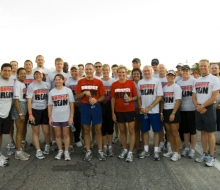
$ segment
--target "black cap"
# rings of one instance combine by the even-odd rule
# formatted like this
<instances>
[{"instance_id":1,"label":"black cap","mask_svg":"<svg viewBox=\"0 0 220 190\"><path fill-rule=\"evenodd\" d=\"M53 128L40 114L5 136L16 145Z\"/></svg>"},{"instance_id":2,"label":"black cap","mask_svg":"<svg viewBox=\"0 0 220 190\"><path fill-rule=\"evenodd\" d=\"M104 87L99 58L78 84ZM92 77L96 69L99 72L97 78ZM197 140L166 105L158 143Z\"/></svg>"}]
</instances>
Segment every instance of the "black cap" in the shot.
<instances>
[{"instance_id":1,"label":"black cap","mask_svg":"<svg viewBox=\"0 0 220 190\"><path fill-rule=\"evenodd\" d=\"M134 62L141 63L141 60L139 58L135 58L132 60L132 64Z\"/></svg>"},{"instance_id":2,"label":"black cap","mask_svg":"<svg viewBox=\"0 0 220 190\"><path fill-rule=\"evenodd\" d=\"M189 71L190 69L189 65L183 65L182 68L182 70L188 69Z\"/></svg>"},{"instance_id":3,"label":"black cap","mask_svg":"<svg viewBox=\"0 0 220 190\"><path fill-rule=\"evenodd\" d=\"M156 65L154 64L158 65L159 64L159 60L155 58L156 59L152 59L151 64L152 65Z\"/></svg>"}]
</instances>

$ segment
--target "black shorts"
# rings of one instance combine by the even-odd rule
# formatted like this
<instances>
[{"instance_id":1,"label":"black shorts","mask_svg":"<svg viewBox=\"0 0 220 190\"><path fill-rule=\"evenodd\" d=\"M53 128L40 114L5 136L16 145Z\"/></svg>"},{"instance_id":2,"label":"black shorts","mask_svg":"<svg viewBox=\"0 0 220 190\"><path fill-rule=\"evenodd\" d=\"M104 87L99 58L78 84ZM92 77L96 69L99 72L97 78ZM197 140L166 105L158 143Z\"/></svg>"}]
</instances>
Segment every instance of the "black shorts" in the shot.
<instances>
[{"instance_id":1,"label":"black shorts","mask_svg":"<svg viewBox=\"0 0 220 190\"><path fill-rule=\"evenodd\" d=\"M103 120L102 127L102 136L104 136L108 134L108 135L112 135L114 131L114 121L112 119L112 114L111 103L112 102L108 101L105 103L101 103L102 109L102 116Z\"/></svg>"},{"instance_id":2,"label":"black shorts","mask_svg":"<svg viewBox=\"0 0 220 190\"><path fill-rule=\"evenodd\" d=\"M11 119L11 114L10 112L7 118L1 118L0 116L0 134L9 134L10 133Z\"/></svg>"},{"instance_id":3,"label":"black shorts","mask_svg":"<svg viewBox=\"0 0 220 190\"><path fill-rule=\"evenodd\" d=\"M117 122L122 123L124 123L129 122L127 123L135 121L136 115L137 115L135 111L131 111L133 112L117 112L115 113L116 115Z\"/></svg>"},{"instance_id":4,"label":"black shorts","mask_svg":"<svg viewBox=\"0 0 220 190\"><path fill-rule=\"evenodd\" d=\"M191 135L195 135L196 133L195 115L195 111L180 111L181 120L180 125L180 126L183 130L183 133L190 133Z\"/></svg>"},{"instance_id":5,"label":"black shorts","mask_svg":"<svg viewBox=\"0 0 220 190\"><path fill-rule=\"evenodd\" d=\"M203 114L198 113L200 112L195 111L195 118L196 128L198 131L215 132L216 130L216 122L214 112L214 105L211 105L205 108L208 110Z\"/></svg>"},{"instance_id":6,"label":"black shorts","mask_svg":"<svg viewBox=\"0 0 220 190\"><path fill-rule=\"evenodd\" d=\"M220 109L216 109L216 119L217 127L217 131L220 131Z\"/></svg>"},{"instance_id":7,"label":"black shorts","mask_svg":"<svg viewBox=\"0 0 220 190\"><path fill-rule=\"evenodd\" d=\"M30 124L34 126L43 125L49 125L48 111L47 108L43 110L39 110L35 109L32 108L32 112L33 116L35 119L34 125L33 123Z\"/></svg>"},{"instance_id":8,"label":"black shorts","mask_svg":"<svg viewBox=\"0 0 220 190\"><path fill-rule=\"evenodd\" d=\"M180 115L180 111L178 109L177 112L175 114L174 121L170 122L169 119L169 118L173 111L173 109L168 109L163 111L164 119L164 123L180 123L181 121Z\"/></svg>"}]
</instances>

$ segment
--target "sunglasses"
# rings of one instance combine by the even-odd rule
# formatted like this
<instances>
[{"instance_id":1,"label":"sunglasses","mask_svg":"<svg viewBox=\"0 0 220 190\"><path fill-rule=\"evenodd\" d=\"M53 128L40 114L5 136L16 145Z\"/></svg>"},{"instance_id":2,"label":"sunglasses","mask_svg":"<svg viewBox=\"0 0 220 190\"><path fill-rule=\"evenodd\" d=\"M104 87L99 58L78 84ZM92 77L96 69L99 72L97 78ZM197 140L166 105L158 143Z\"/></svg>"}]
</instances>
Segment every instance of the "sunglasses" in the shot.
<instances>
[{"instance_id":1,"label":"sunglasses","mask_svg":"<svg viewBox=\"0 0 220 190\"><path fill-rule=\"evenodd\" d=\"M103 66L95 66L95 68L101 68Z\"/></svg>"}]
</instances>

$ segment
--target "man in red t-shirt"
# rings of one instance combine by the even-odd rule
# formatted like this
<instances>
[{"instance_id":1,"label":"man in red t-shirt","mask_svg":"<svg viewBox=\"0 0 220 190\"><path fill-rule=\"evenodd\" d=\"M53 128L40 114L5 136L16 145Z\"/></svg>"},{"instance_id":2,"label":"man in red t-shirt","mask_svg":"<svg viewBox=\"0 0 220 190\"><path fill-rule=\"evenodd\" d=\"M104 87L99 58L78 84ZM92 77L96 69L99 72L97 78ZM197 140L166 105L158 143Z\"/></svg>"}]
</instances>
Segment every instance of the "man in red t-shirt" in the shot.
<instances>
[{"instance_id":1,"label":"man in red t-shirt","mask_svg":"<svg viewBox=\"0 0 220 190\"><path fill-rule=\"evenodd\" d=\"M95 128L96 138L98 146L98 156L99 160L106 160L106 159L102 151L102 135L101 131L102 121L102 111L101 107L100 102L104 100L105 96L105 90L102 82L94 77L94 67L92 63L88 63L85 65L85 69L86 77L78 81L78 84L76 88L76 99L81 99L81 104L80 108L81 116L81 123L83 124L84 134L84 139L87 151L85 157L84 156L84 161L90 161L92 158L92 154L90 150L90 129L91 123Z\"/></svg>"}]
</instances>

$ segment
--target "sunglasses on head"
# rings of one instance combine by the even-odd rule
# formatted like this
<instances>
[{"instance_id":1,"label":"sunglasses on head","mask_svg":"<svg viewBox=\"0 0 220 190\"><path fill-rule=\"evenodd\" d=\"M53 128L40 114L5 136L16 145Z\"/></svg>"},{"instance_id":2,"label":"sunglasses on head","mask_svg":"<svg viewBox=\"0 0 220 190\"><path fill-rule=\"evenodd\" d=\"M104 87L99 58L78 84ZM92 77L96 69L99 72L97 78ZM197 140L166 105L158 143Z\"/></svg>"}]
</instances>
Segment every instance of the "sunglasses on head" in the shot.
<instances>
[{"instance_id":1,"label":"sunglasses on head","mask_svg":"<svg viewBox=\"0 0 220 190\"><path fill-rule=\"evenodd\" d=\"M95 66L95 68L101 68L103 66Z\"/></svg>"}]
</instances>

